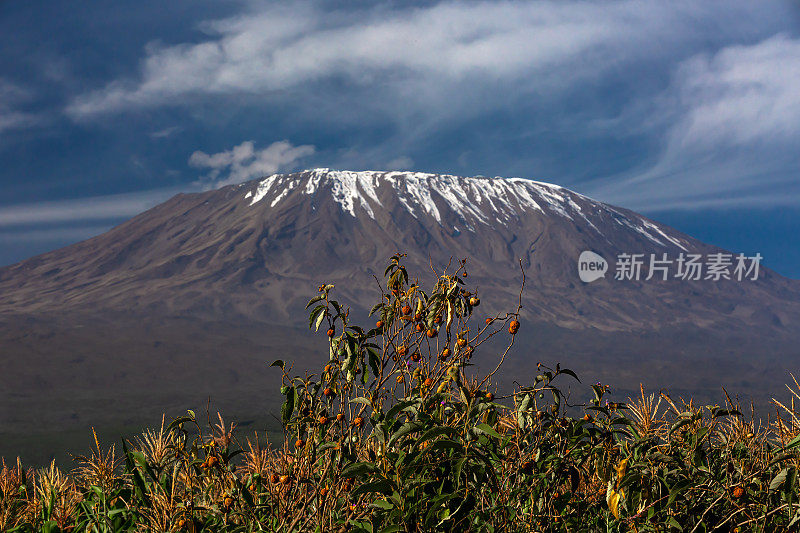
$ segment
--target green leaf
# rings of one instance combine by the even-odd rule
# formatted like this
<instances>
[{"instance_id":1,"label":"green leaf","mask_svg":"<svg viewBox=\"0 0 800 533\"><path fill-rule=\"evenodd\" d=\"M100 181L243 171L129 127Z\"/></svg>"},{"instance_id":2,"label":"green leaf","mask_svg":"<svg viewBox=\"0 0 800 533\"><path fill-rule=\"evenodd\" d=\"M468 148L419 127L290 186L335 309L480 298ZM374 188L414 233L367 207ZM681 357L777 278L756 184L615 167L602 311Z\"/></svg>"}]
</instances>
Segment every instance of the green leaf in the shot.
<instances>
[{"instance_id":1,"label":"green leaf","mask_svg":"<svg viewBox=\"0 0 800 533\"><path fill-rule=\"evenodd\" d=\"M789 468L785 468L779 472L771 481L769 485L769 491L777 490L785 481L787 476L789 472Z\"/></svg>"},{"instance_id":2,"label":"green leaf","mask_svg":"<svg viewBox=\"0 0 800 533\"><path fill-rule=\"evenodd\" d=\"M503 437L487 424L482 423L475 426L475 429L483 433L499 439Z\"/></svg>"},{"instance_id":3,"label":"green leaf","mask_svg":"<svg viewBox=\"0 0 800 533\"><path fill-rule=\"evenodd\" d=\"M371 347L367 349L368 357L368 361L373 374L376 378L379 376L381 363L378 353L375 349Z\"/></svg>"},{"instance_id":4,"label":"green leaf","mask_svg":"<svg viewBox=\"0 0 800 533\"><path fill-rule=\"evenodd\" d=\"M284 426L287 425L295 408L296 394L296 390L292 387L288 387L286 393L286 400L283 405L281 409L281 415L282 421Z\"/></svg>"},{"instance_id":5,"label":"green leaf","mask_svg":"<svg viewBox=\"0 0 800 533\"><path fill-rule=\"evenodd\" d=\"M561 374L565 374L570 376L577 380L579 382L581 382L576 373L571 370L567 369L561 369L560 372Z\"/></svg>"},{"instance_id":6,"label":"green leaf","mask_svg":"<svg viewBox=\"0 0 800 533\"><path fill-rule=\"evenodd\" d=\"M373 502L371 506L387 510L391 509L395 506L391 502L385 499L380 499ZM401 529L397 529L396 531L401 531ZM385 529L381 531L386 531ZM395 527L397 526L392 526Z\"/></svg>"},{"instance_id":7,"label":"green leaf","mask_svg":"<svg viewBox=\"0 0 800 533\"><path fill-rule=\"evenodd\" d=\"M306 305L305 309L307 309L312 305L317 302L322 300L326 297L323 295L318 295L311 299L307 305Z\"/></svg>"},{"instance_id":8,"label":"green leaf","mask_svg":"<svg viewBox=\"0 0 800 533\"><path fill-rule=\"evenodd\" d=\"M399 439L414 432L422 430L424 427L424 425L415 421L410 421L406 423L392 435L388 443L389 447L390 446Z\"/></svg>"},{"instance_id":9,"label":"green leaf","mask_svg":"<svg viewBox=\"0 0 800 533\"><path fill-rule=\"evenodd\" d=\"M351 497L354 498L360 494L373 493L386 494L392 492L392 485L387 479L381 479L376 481L365 483L359 486L351 492Z\"/></svg>"},{"instance_id":10,"label":"green leaf","mask_svg":"<svg viewBox=\"0 0 800 533\"><path fill-rule=\"evenodd\" d=\"M346 478L353 478L361 476L370 473L378 471L378 468L374 465L370 463L362 462L358 462L350 465L344 468L341 472L341 477Z\"/></svg>"}]
</instances>

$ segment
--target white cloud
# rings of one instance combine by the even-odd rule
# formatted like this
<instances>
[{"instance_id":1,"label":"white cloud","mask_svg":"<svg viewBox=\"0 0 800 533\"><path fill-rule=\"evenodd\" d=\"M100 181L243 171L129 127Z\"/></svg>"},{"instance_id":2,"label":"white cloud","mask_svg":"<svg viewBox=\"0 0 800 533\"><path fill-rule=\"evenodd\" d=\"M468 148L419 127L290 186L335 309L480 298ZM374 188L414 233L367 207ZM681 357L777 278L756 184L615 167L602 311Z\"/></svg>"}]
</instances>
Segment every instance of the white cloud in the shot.
<instances>
[{"instance_id":1,"label":"white cloud","mask_svg":"<svg viewBox=\"0 0 800 533\"><path fill-rule=\"evenodd\" d=\"M385 168L387 170L405 170L409 169L413 167L414 163L413 159L407 156L399 156L386 163Z\"/></svg>"},{"instance_id":2,"label":"white cloud","mask_svg":"<svg viewBox=\"0 0 800 533\"><path fill-rule=\"evenodd\" d=\"M21 86L4 79L0 77L0 133L6 130L25 128L35 125L39 122L39 118L35 114L24 111L21 107L32 99L32 94Z\"/></svg>"},{"instance_id":3,"label":"white cloud","mask_svg":"<svg viewBox=\"0 0 800 533\"><path fill-rule=\"evenodd\" d=\"M295 146L287 141L275 142L263 149L256 150L252 141L245 141L231 149L210 155L201 151L195 151L189 158L189 165L198 168L207 168L211 169L205 181L210 181L212 186L221 186L234 183L238 183L277 172L281 168L291 165L301 158L313 154L315 150L313 146L307 145Z\"/></svg>"},{"instance_id":4,"label":"white cloud","mask_svg":"<svg viewBox=\"0 0 800 533\"><path fill-rule=\"evenodd\" d=\"M797 173L800 168L800 70L800 40L779 35L748 46L729 46L712 55L704 54L693 57L680 65L666 94L660 100L654 114L669 117L670 125L664 139L663 150L650 167L625 177L613 177L589 192L596 197L635 208L651 210L749 205L800 205L800 182Z\"/></svg>"},{"instance_id":5,"label":"white cloud","mask_svg":"<svg viewBox=\"0 0 800 533\"><path fill-rule=\"evenodd\" d=\"M171 188L131 193L90 197L67 200L42 202L4 206L0 207L0 228L28 225L86 221L121 219L132 217L166 200L171 196L181 191Z\"/></svg>"},{"instance_id":6,"label":"white cloud","mask_svg":"<svg viewBox=\"0 0 800 533\"><path fill-rule=\"evenodd\" d=\"M155 139L167 138L175 134L180 132L183 128L180 126L173 126L167 127L150 133L150 136Z\"/></svg>"},{"instance_id":7,"label":"white cloud","mask_svg":"<svg viewBox=\"0 0 800 533\"><path fill-rule=\"evenodd\" d=\"M426 7L325 12L308 4L266 8L262 10L203 25L212 38L200 43L149 44L137 79L116 80L99 90L82 95L68 106L68 112L77 119L99 113L181 102L188 96L244 93L264 95L335 77L360 86L391 85L401 98L419 102L433 97L454 96L453 85L463 88L490 80L525 80L530 87L546 90L568 86L584 76L604 70L621 68L630 57L652 58L709 36L694 26L697 20L712 17L724 28L745 8L736 3L708 0L701 5L691 1L621 0L601 2L551 0L535 2L443 2ZM741 17L753 25L758 14Z\"/></svg>"}]
</instances>

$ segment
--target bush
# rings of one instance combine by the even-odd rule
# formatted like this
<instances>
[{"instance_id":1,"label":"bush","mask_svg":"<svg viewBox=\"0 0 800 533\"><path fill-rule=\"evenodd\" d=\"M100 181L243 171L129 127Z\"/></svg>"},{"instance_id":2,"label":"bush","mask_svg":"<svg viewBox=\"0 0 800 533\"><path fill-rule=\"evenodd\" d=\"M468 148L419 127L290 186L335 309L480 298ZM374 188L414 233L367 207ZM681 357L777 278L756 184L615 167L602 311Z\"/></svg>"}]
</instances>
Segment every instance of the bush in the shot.
<instances>
[{"instance_id":1,"label":"bush","mask_svg":"<svg viewBox=\"0 0 800 533\"><path fill-rule=\"evenodd\" d=\"M646 393L627 403L607 402L609 387L597 384L585 389L592 397L584 406L569 405L562 385L579 379L568 368L541 366L533 382L502 395L490 383L517 339L522 298L515 311L477 320L478 296L464 288L465 262L459 263L455 271L441 273L428 293L410 280L400 254L391 258L380 300L370 314L378 321L372 329L351 324L349 311L333 298L334 286L324 284L310 303L309 327L327 332L330 360L319 374L296 377L282 360L272 363L282 370L284 441L272 447L254 438L241 447L233 429L221 419L206 431L192 412L123 446L121 460L113 448L103 452L98 442L90 456L78 458L79 468L66 477L54 466L37 472L3 465L0 475L0 525L3 531L353 531L357 532L500 531L793 531L800 518L797 472L800 424L791 407L768 428L746 420L734 405L701 407ZM482 377L473 375L472 356L489 338L500 336L508 341L494 369Z\"/></svg>"}]
</instances>

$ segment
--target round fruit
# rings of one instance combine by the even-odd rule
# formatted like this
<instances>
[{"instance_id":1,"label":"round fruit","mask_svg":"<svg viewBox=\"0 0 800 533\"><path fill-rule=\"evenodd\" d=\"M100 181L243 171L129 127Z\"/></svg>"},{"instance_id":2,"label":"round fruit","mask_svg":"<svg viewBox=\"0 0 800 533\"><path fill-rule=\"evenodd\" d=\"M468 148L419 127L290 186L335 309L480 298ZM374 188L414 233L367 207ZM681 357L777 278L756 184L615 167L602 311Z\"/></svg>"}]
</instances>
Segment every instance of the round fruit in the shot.
<instances>
[{"instance_id":1,"label":"round fruit","mask_svg":"<svg viewBox=\"0 0 800 533\"><path fill-rule=\"evenodd\" d=\"M291 477L288 475L281 475L280 478L280 482L283 484L287 484L291 481Z\"/></svg>"},{"instance_id":2,"label":"round fruit","mask_svg":"<svg viewBox=\"0 0 800 533\"><path fill-rule=\"evenodd\" d=\"M328 486L326 486L320 490L320 495L321 497L325 497L327 494L329 490Z\"/></svg>"},{"instance_id":3,"label":"round fruit","mask_svg":"<svg viewBox=\"0 0 800 533\"><path fill-rule=\"evenodd\" d=\"M592 421L592 417L588 414L585 414L583 418L583 420L587 422L591 422Z\"/></svg>"},{"instance_id":4,"label":"round fruit","mask_svg":"<svg viewBox=\"0 0 800 533\"><path fill-rule=\"evenodd\" d=\"M462 273L462 276L466 278L468 275L466 271Z\"/></svg>"},{"instance_id":5,"label":"round fruit","mask_svg":"<svg viewBox=\"0 0 800 533\"><path fill-rule=\"evenodd\" d=\"M331 328L327 330L327 333L328 337L333 337L335 334L335 330L332 328Z\"/></svg>"},{"instance_id":6,"label":"round fruit","mask_svg":"<svg viewBox=\"0 0 800 533\"><path fill-rule=\"evenodd\" d=\"M224 507L226 508L230 508L233 504L234 500L230 497L226 497L223 502Z\"/></svg>"},{"instance_id":7,"label":"round fruit","mask_svg":"<svg viewBox=\"0 0 800 533\"><path fill-rule=\"evenodd\" d=\"M418 322L422 320L421 314L417 313L414 315L414 320Z\"/></svg>"},{"instance_id":8,"label":"round fruit","mask_svg":"<svg viewBox=\"0 0 800 533\"><path fill-rule=\"evenodd\" d=\"M487 392L485 396L485 399L490 402L494 400L494 396L491 392Z\"/></svg>"},{"instance_id":9,"label":"round fruit","mask_svg":"<svg viewBox=\"0 0 800 533\"><path fill-rule=\"evenodd\" d=\"M438 330L434 329L429 329L428 328L427 333L428 338L433 338L437 336L438 334Z\"/></svg>"},{"instance_id":10,"label":"round fruit","mask_svg":"<svg viewBox=\"0 0 800 533\"><path fill-rule=\"evenodd\" d=\"M336 420L340 422L344 420L344 415L342 413L338 413L336 416Z\"/></svg>"},{"instance_id":11,"label":"round fruit","mask_svg":"<svg viewBox=\"0 0 800 533\"><path fill-rule=\"evenodd\" d=\"M280 476L276 473L272 473L270 477L270 482L274 484L274 483L278 483L280 480Z\"/></svg>"},{"instance_id":12,"label":"round fruit","mask_svg":"<svg viewBox=\"0 0 800 533\"><path fill-rule=\"evenodd\" d=\"M407 353L407 347L405 346L401 346L397 348L397 352L400 357L405 356Z\"/></svg>"},{"instance_id":13,"label":"round fruit","mask_svg":"<svg viewBox=\"0 0 800 533\"><path fill-rule=\"evenodd\" d=\"M485 320L486 325L487 325L491 324L493 320L492 319L487 317Z\"/></svg>"},{"instance_id":14,"label":"round fruit","mask_svg":"<svg viewBox=\"0 0 800 533\"><path fill-rule=\"evenodd\" d=\"M444 349L439 356L440 360L444 361L449 357L450 353L450 352L449 348L444 348Z\"/></svg>"},{"instance_id":15,"label":"round fruit","mask_svg":"<svg viewBox=\"0 0 800 533\"><path fill-rule=\"evenodd\" d=\"M356 417L353 421L353 425L356 427L361 427L363 424L363 418L361 417Z\"/></svg>"},{"instance_id":16,"label":"round fruit","mask_svg":"<svg viewBox=\"0 0 800 533\"><path fill-rule=\"evenodd\" d=\"M519 321L515 319L510 322L508 328L509 333L514 334L518 331L520 325Z\"/></svg>"},{"instance_id":17,"label":"round fruit","mask_svg":"<svg viewBox=\"0 0 800 533\"><path fill-rule=\"evenodd\" d=\"M480 303L480 302L479 298L475 297L471 297L469 300L470 305L474 307L477 307Z\"/></svg>"},{"instance_id":18,"label":"round fruit","mask_svg":"<svg viewBox=\"0 0 800 533\"><path fill-rule=\"evenodd\" d=\"M216 456L212 456L206 459L206 460L208 467L212 467L218 464L219 460Z\"/></svg>"},{"instance_id":19,"label":"round fruit","mask_svg":"<svg viewBox=\"0 0 800 533\"><path fill-rule=\"evenodd\" d=\"M732 494L735 499L737 499L741 498L744 494L744 489L740 486L738 486L733 489Z\"/></svg>"},{"instance_id":20,"label":"round fruit","mask_svg":"<svg viewBox=\"0 0 800 533\"><path fill-rule=\"evenodd\" d=\"M378 329L382 329L384 325L383 321L382 320L378 320L376 323L376 328Z\"/></svg>"},{"instance_id":21,"label":"round fruit","mask_svg":"<svg viewBox=\"0 0 800 533\"><path fill-rule=\"evenodd\" d=\"M437 315L434 319L434 323L436 324L440 324L442 321L442 317L439 315Z\"/></svg>"},{"instance_id":22,"label":"round fruit","mask_svg":"<svg viewBox=\"0 0 800 533\"><path fill-rule=\"evenodd\" d=\"M423 384L424 386L424 387L428 388L432 386L433 382L434 381L430 378L426 378Z\"/></svg>"},{"instance_id":23,"label":"round fruit","mask_svg":"<svg viewBox=\"0 0 800 533\"><path fill-rule=\"evenodd\" d=\"M412 361L417 362L419 362L421 358L421 354L418 352L414 352L411 357Z\"/></svg>"},{"instance_id":24,"label":"round fruit","mask_svg":"<svg viewBox=\"0 0 800 533\"><path fill-rule=\"evenodd\" d=\"M410 315L410 314L412 310L410 306L408 305L404 305L401 310L403 315Z\"/></svg>"},{"instance_id":25,"label":"round fruit","mask_svg":"<svg viewBox=\"0 0 800 533\"><path fill-rule=\"evenodd\" d=\"M334 391L330 388L329 387L324 389L323 394L324 396L329 397L333 395L334 393Z\"/></svg>"},{"instance_id":26,"label":"round fruit","mask_svg":"<svg viewBox=\"0 0 800 533\"><path fill-rule=\"evenodd\" d=\"M328 423L328 419L325 415L319 417L318 422L321 425L325 425Z\"/></svg>"},{"instance_id":27,"label":"round fruit","mask_svg":"<svg viewBox=\"0 0 800 533\"><path fill-rule=\"evenodd\" d=\"M467 344L467 340L465 338L459 337L457 340L457 344L459 347L463 347Z\"/></svg>"},{"instance_id":28,"label":"round fruit","mask_svg":"<svg viewBox=\"0 0 800 533\"><path fill-rule=\"evenodd\" d=\"M295 443L296 448L300 448L304 446L305 445L305 441L302 439L297 439Z\"/></svg>"},{"instance_id":29,"label":"round fruit","mask_svg":"<svg viewBox=\"0 0 800 533\"><path fill-rule=\"evenodd\" d=\"M416 325L416 329L418 332L422 332L424 329L424 327L422 323L417 323Z\"/></svg>"}]
</instances>

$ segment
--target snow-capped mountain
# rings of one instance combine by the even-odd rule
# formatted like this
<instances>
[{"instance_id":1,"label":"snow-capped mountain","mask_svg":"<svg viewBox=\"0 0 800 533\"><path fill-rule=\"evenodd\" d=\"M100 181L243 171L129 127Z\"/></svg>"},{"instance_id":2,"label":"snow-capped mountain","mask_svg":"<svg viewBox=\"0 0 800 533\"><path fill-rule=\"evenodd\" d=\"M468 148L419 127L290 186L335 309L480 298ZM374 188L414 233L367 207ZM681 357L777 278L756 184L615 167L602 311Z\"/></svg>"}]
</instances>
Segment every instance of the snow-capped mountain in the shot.
<instances>
[{"instance_id":1,"label":"snow-capped mountain","mask_svg":"<svg viewBox=\"0 0 800 533\"><path fill-rule=\"evenodd\" d=\"M402 172L355 172L318 169L278 175L202 193L178 195L100 236L0 269L0 344L5 372L0 373L0 404L8 406L0 424L20 424L16 413L36 411L49 423L69 428L88 418L86 395L120 410L157 413L168 405L202 404L209 394L232 409L257 409L240 399L260 392L274 376L263 362L277 358L297 361L299 370L318 356L303 308L321 282L335 282L340 300L352 305L358 320L380 295L372 274L380 278L389 255L406 252L408 265L426 286L435 275L429 265L442 267L450 260L468 258L468 283L479 290L482 314L515 308L521 280L520 262L526 273L520 353L508 363L515 379L531 374L537 361L558 362L620 388L636 389L639 382L712 398L721 386L761 398L774 393L800 362L800 284L762 267L757 280L658 278L645 263L639 279L616 280L613 263L622 253L677 259L694 253L704 257L725 252L631 211L601 203L559 186L518 178L488 178ZM586 284L578 276L578 257L588 250L609 262L606 276Z\"/></svg>"},{"instance_id":2,"label":"snow-capped mountain","mask_svg":"<svg viewBox=\"0 0 800 533\"><path fill-rule=\"evenodd\" d=\"M581 251L591 250L610 260L622 253L666 254L674 258L689 252L707 254L718 250L631 211L598 202L559 186L518 178L486 178L404 172L356 172L316 169L293 174L281 174L200 194L180 195L99 237L0 270L0 312L39 312L55 309L107 308L138 312L248 320L287 321L317 284L323 280L342 281L353 304L367 306L374 297L372 274L381 272L387 258L396 251L408 252L411 265L428 272L430 263L444 265L452 258L469 258L469 272L491 306L511 302L520 278L519 258L529 277L527 316L572 329L632 330L658 328L668 324L735 321L779 327L787 323L786 307L793 308L783 295L796 293L796 285L762 268L760 281L748 283L671 280L614 282L612 273L589 285L578 280L577 261Z\"/></svg>"}]
</instances>

